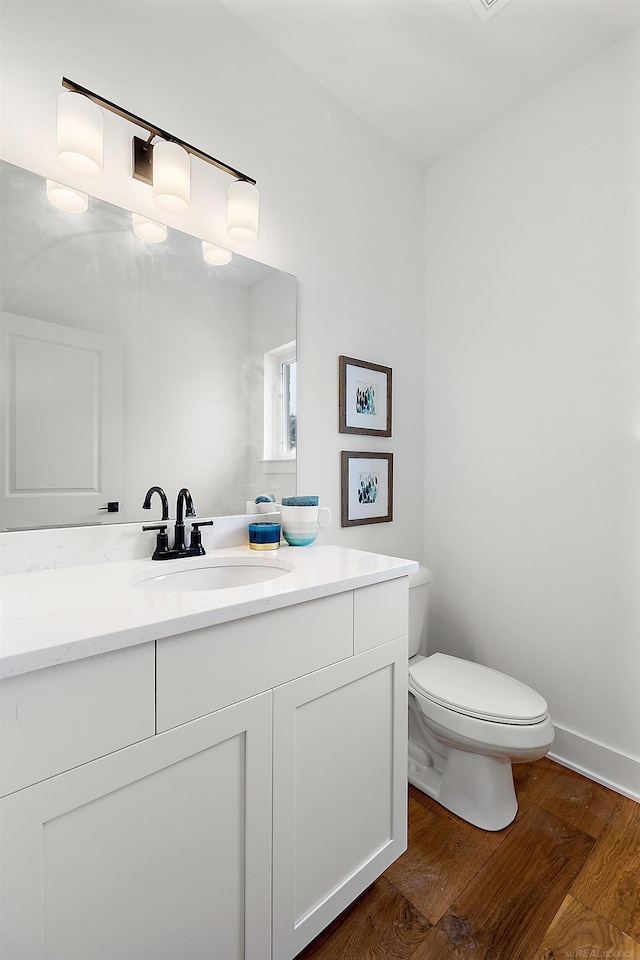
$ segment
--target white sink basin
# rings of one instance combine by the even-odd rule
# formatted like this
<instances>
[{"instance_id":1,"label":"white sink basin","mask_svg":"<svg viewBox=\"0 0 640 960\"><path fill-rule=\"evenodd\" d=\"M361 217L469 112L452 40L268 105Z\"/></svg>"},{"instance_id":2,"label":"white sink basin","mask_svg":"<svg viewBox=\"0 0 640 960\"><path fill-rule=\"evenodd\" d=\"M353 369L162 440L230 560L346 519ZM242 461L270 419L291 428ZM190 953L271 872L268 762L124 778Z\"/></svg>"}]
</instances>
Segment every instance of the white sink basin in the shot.
<instances>
[{"instance_id":1,"label":"white sink basin","mask_svg":"<svg viewBox=\"0 0 640 960\"><path fill-rule=\"evenodd\" d=\"M162 570L163 562L158 562L158 572L150 575L148 571L132 580L133 586L149 590L168 592L196 591L226 589L264 582L288 574L290 569L280 564L266 562L262 560L253 561L249 558L232 558L204 559L195 564L176 569L173 565L171 570ZM174 563L185 562L179 560Z\"/></svg>"}]
</instances>

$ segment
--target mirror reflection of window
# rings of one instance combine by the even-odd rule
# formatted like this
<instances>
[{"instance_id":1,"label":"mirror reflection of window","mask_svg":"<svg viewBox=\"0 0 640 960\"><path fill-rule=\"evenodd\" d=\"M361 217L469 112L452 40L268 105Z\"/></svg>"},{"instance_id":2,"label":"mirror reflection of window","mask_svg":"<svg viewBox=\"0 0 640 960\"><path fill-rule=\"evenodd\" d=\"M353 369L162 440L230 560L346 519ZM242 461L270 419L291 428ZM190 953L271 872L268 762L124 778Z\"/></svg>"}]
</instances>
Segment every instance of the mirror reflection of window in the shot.
<instances>
[{"instance_id":1,"label":"mirror reflection of window","mask_svg":"<svg viewBox=\"0 0 640 960\"><path fill-rule=\"evenodd\" d=\"M297 426L296 403L296 341L291 341L264 354L264 460L284 460L293 459L296 454Z\"/></svg>"},{"instance_id":2,"label":"mirror reflection of window","mask_svg":"<svg viewBox=\"0 0 640 960\"><path fill-rule=\"evenodd\" d=\"M295 456L296 448L297 422L296 415L296 382L297 360L286 360L281 367L282 397L282 440L283 456L290 457Z\"/></svg>"}]
</instances>

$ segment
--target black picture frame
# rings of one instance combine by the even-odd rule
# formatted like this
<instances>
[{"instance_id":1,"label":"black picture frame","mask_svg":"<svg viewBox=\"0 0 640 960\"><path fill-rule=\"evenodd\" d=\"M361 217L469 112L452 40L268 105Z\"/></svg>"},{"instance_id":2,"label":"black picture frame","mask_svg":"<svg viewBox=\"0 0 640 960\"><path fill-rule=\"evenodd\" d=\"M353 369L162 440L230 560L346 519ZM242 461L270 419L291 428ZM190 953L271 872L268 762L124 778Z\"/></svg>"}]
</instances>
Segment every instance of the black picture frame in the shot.
<instances>
[{"instance_id":1,"label":"black picture frame","mask_svg":"<svg viewBox=\"0 0 640 960\"><path fill-rule=\"evenodd\" d=\"M380 452L341 451L341 527L393 521L393 452Z\"/></svg>"},{"instance_id":2,"label":"black picture frame","mask_svg":"<svg viewBox=\"0 0 640 960\"><path fill-rule=\"evenodd\" d=\"M339 432L349 434L388 437L392 436L392 368L374 363L345 356L339 356Z\"/></svg>"}]
</instances>

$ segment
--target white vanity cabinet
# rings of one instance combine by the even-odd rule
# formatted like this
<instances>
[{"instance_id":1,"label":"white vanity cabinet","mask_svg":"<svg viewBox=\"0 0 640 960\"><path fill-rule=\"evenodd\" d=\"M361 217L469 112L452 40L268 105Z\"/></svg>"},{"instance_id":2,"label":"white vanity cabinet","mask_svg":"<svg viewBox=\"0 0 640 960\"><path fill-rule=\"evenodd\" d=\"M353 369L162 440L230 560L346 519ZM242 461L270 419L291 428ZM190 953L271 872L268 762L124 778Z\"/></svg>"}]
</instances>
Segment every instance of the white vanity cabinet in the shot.
<instances>
[{"instance_id":1,"label":"white vanity cabinet","mask_svg":"<svg viewBox=\"0 0 640 960\"><path fill-rule=\"evenodd\" d=\"M271 693L265 693L7 796L0 802L2 895L0 956L9 960L215 960L266 960L270 956L271 808Z\"/></svg>"},{"instance_id":2,"label":"white vanity cabinet","mask_svg":"<svg viewBox=\"0 0 640 960\"><path fill-rule=\"evenodd\" d=\"M290 960L361 893L406 849L407 765L407 643L404 637L279 687L274 691L273 832L273 960Z\"/></svg>"},{"instance_id":3,"label":"white vanity cabinet","mask_svg":"<svg viewBox=\"0 0 640 960\"><path fill-rule=\"evenodd\" d=\"M129 744L95 736L98 753L68 747L57 771L49 765L0 799L0 957L16 960L290 960L402 853L406 846L406 773L408 578L401 577L225 622L120 651L141 669L138 693L146 702L142 712L121 700L124 687L108 681L96 703L110 702L134 717ZM83 741L80 701L73 734L68 710L64 711L64 736ZM85 659L96 673L109 663L105 655ZM33 672L34 683L60 668ZM149 725L150 690L156 709ZM28 689L30 673L19 681ZM11 704L3 722L10 724Z\"/></svg>"}]
</instances>

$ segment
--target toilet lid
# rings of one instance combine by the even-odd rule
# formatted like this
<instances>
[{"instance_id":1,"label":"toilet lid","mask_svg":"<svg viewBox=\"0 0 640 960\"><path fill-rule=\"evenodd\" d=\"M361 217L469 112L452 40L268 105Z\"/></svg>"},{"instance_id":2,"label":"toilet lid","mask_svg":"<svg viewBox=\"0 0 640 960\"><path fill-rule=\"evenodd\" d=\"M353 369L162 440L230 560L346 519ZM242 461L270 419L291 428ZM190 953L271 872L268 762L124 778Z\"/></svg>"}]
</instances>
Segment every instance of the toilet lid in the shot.
<instances>
[{"instance_id":1,"label":"toilet lid","mask_svg":"<svg viewBox=\"0 0 640 960\"><path fill-rule=\"evenodd\" d=\"M440 705L472 717L499 722L517 724L529 724L542 721L548 713L547 703L538 693L516 679L484 666L437 652L410 667L410 684L418 693Z\"/></svg>"}]
</instances>

